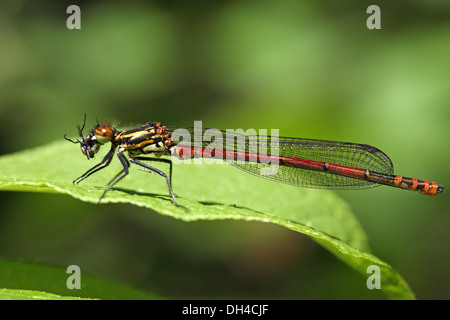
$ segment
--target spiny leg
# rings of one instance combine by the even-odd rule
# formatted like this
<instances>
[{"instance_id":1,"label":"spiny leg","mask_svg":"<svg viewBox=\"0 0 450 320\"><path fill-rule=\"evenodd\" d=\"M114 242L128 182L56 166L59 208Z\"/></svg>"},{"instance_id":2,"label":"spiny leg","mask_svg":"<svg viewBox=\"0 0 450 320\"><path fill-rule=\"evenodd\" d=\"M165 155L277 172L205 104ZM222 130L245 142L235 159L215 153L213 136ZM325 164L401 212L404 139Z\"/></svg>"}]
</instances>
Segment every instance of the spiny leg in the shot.
<instances>
[{"instance_id":1,"label":"spiny leg","mask_svg":"<svg viewBox=\"0 0 450 320\"><path fill-rule=\"evenodd\" d=\"M103 169L109 165L112 159L114 154L113 155L114 148L111 148L111 149L106 155L101 162L93 167L87 171L82 175L73 181L74 184L78 184L82 181L90 176L94 173L98 171Z\"/></svg>"},{"instance_id":2,"label":"spiny leg","mask_svg":"<svg viewBox=\"0 0 450 320\"><path fill-rule=\"evenodd\" d=\"M168 163L170 168L169 171L169 175L170 185L172 185L172 160L163 158L144 157L141 156L139 157L134 157L134 159L139 160L148 161L159 162Z\"/></svg>"},{"instance_id":3,"label":"spiny leg","mask_svg":"<svg viewBox=\"0 0 450 320\"><path fill-rule=\"evenodd\" d=\"M117 156L123 167L123 170L120 171L109 184L109 185L100 198L98 203L100 203L103 198L105 195L109 190L129 173L129 168L130 164L127 158L126 158L119 152L118 151ZM123 171L123 175L119 176Z\"/></svg>"},{"instance_id":4,"label":"spiny leg","mask_svg":"<svg viewBox=\"0 0 450 320\"><path fill-rule=\"evenodd\" d=\"M135 159L148 160L150 159L155 160L152 158L139 157L134 159L130 157L130 161L135 164L145 168L154 172L160 175L166 179L166 182L168 186L169 190L170 193L174 203L176 206L180 206L176 201L175 197L172 190L171 184L166 174L160 170L156 168L150 166Z\"/></svg>"},{"instance_id":5,"label":"spiny leg","mask_svg":"<svg viewBox=\"0 0 450 320\"><path fill-rule=\"evenodd\" d=\"M123 169L115 175L107 184L108 186L120 175L124 172L124 169Z\"/></svg>"}]
</instances>

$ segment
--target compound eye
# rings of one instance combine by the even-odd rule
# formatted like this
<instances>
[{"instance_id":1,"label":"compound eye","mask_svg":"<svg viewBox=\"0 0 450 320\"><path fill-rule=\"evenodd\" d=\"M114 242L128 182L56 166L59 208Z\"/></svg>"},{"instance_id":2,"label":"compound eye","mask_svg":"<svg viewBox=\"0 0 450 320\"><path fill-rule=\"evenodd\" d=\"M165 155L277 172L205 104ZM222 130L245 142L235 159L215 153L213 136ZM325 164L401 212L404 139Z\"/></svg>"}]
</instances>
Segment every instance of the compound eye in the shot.
<instances>
[{"instance_id":1,"label":"compound eye","mask_svg":"<svg viewBox=\"0 0 450 320\"><path fill-rule=\"evenodd\" d=\"M98 143L103 144L108 142L113 138L114 134L112 130L109 126L105 125L104 125L97 127L95 131L95 136Z\"/></svg>"}]
</instances>

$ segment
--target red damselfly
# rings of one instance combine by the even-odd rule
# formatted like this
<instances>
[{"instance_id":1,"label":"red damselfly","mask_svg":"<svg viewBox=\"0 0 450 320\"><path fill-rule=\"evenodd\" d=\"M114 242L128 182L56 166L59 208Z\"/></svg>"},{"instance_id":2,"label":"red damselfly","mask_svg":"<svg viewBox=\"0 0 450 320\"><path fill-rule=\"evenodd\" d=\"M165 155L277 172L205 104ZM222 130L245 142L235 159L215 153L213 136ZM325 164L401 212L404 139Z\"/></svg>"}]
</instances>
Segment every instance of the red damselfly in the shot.
<instances>
[{"instance_id":1,"label":"red damselfly","mask_svg":"<svg viewBox=\"0 0 450 320\"><path fill-rule=\"evenodd\" d=\"M178 206L172 188L172 160L159 157L164 156L176 157L180 159L207 158L221 159L230 164L249 173L275 181L296 186L327 189L361 189L384 185L415 191L427 195L436 195L443 192L444 187L434 182L394 175L392 161L384 152L370 145L354 143L263 135L252 135L199 127L167 127L157 123L147 123L129 130L121 131L111 125L97 123L86 136L82 136L87 117L85 113L83 127L77 126L80 139L74 141L64 136L70 142L80 144L82 153L89 159L94 157L102 145L111 143L109 151L101 162L73 181L77 184L110 164L115 152L123 168L108 184L99 201L103 198L108 191L129 173L130 162L156 173L165 178L174 204ZM142 161L167 163L170 167L169 177L162 171ZM142 156L151 155L156 157Z\"/></svg>"}]
</instances>

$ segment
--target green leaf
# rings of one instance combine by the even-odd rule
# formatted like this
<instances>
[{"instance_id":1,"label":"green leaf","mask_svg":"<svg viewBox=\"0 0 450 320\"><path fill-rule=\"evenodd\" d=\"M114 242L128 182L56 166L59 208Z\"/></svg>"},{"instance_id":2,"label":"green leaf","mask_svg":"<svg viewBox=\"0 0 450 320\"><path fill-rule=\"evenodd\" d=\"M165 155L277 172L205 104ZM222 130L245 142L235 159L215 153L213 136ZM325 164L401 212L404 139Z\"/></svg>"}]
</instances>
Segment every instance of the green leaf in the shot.
<instances>
[{"instance_id":1,"label":"green leaf","mask_svg":"<svg viewBox=\"0 0 450 320\"><path fill-rule=\"evenodd\" d=\"M57 295L50 293L30 290L12 289L0 289L0 300L78 300L83 298L68 296L63 296Z\"/></svg>"},{"instance_id":2,"label":"green leaf","mask_svg":"<svg viewBox=\"0 0 450 320\"><path fill-rule=\"evenodd\" d=\"M414 295L402 277L386 263L371 254L365 233L347 205L332 192L324 190L316 190L289 186L252 176L225 164L195 164L196 159L188 163L184 162L174 165L173 176L173 187L178 203L189 210L173 205L165 180L158 175L144 172L135 166L130 167L130 174L107 193L101 203L127 203L152 209L159 213L186 221L232 219L248 221L259 221L273 223L304 234L312 238L340 259L359 272L366 278L371 275L366 273L367 267L371 265L379 265L381 272L381 288L390 298L413 299ZM59 141L42 147L0 157L0 189L7 190L64 193L86 202L98 203L108 181L122 168L116 160L107 168L83 181L80 185L73 185L72 181L100 161L107 150L94 161L87 161L76 146L65 141ZM163 164L157 164L163 170L168 171L168 167Z\"/></svg>"},{"instance_id":3,"label":"green leaf","mask_svg":"<svg viewBox=\"0 0 450 320\"><path fill-rule=\"evenodd\" d=\"M78 289L68 289L66 283L71 274L66 272L66 268L43 265L34 263L27 263L4 260L0 260L0 289L0 299L18 299L22 300L31 299L41 299L45 300L54 299L161 299L159 297L112 281L91 276L81 270L80 283L82 288Z\"/></svg>"}]
</instances>

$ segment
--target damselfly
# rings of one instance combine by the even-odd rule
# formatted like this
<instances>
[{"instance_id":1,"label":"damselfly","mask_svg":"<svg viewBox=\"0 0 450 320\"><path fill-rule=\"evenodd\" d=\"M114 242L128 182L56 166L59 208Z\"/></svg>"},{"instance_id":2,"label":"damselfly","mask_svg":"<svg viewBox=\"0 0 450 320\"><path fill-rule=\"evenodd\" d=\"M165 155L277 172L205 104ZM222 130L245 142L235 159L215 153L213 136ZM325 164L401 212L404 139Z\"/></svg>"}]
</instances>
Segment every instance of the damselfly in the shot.
<instances>
[{"instance_id":1,"label":"damselfly","mask_svg":"<svg viewBox=\"0 0 450 320\"><path fill-rule=\"evenodd\" d=\"M165 178L171 196L175 205L178 205L172 189L172 160L159 157L164 156L178 157L179 159L210 158L221 159L247 172L264 178L291 185L304 187L330 189L359 189L385 185L415 191L427 195L435 195L443 192L444 187L434 182L405 177L393 174L393 165L389 157L379 149L369 145L334 141L271 136L247 135L214 129L191 127L166 127L157 122L145 124L126 131L120 131L111 125L97 123L85 137L83 133L86 122L85 113L83 127L77 126L80 139L74 141L64 136L66 140L76 144L80 144L82 153L89 159L93 158L103 144L111 143L109 151L101 162L73 181L77 184L110 164L115 153L123 168L110 182L100 198L99 203L108 191L129 173L130 162L156 173ZM142 161L167 163L170 167L169 177L162 171ZM156 157L142 156L151 155Z\"/></svg>"}]
</instances>

